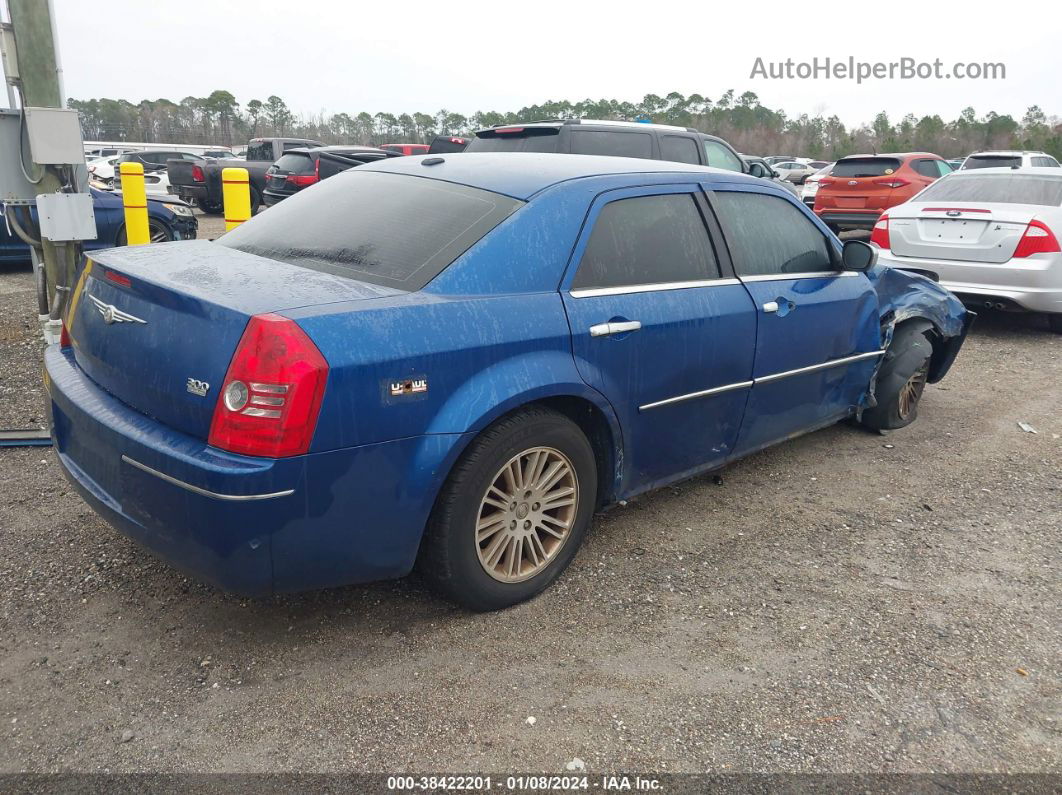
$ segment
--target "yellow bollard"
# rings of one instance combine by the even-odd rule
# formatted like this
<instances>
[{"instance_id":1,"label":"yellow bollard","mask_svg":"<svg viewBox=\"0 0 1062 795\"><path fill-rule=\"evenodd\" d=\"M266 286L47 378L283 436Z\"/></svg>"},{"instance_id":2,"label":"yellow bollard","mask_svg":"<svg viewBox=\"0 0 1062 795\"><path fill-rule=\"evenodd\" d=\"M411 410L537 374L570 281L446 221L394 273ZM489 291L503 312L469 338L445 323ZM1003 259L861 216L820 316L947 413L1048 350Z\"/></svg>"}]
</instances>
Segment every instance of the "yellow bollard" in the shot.
<instances>
[{"instance_id":1,"label":"yellow bollard","mask_svg":"<svg viewBox=\"0 0 1062 795\"><path fill-rule=\"evenodd\" d=\"M119 167L125 217L127 245L141 245L150 243L150 235L143 165L137 162L122 162Z\"/></svg>"},{"instance_id":2,"label":"yellow bollard","mask_svg":"<svg viewBox=\"0 0 1062 795\"><path fill-rule=\"evenodd\" d=\"M230 231L240 225L251 217L251 210L249 176L247 169L235 167L223 168L222 175L223 202L226 231Z\"/></svg>"}]
</instances>

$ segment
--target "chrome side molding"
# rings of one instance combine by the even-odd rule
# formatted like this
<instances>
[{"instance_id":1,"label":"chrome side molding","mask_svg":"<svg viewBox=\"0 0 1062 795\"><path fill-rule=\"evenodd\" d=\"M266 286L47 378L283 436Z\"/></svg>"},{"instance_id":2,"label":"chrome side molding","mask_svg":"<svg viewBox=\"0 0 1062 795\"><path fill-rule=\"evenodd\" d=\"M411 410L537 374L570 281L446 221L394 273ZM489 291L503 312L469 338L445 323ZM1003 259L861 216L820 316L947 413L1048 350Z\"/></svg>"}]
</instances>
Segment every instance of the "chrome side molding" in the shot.
<instances>
[{"instance_id":1,"label":"chrome side molding","mask_svg":"<svg viewBox=\"0 0 1062 795\"><path fill-rule=\"evenodd\" d=\"M120 460L136 468L186 490L210 498L227 501L251 501L273 499L288 496L294 493L294 488L272 493L248 495L230 495L213 492L193 485L154 469L124 454Z\"/></svg>"}]
</instances>

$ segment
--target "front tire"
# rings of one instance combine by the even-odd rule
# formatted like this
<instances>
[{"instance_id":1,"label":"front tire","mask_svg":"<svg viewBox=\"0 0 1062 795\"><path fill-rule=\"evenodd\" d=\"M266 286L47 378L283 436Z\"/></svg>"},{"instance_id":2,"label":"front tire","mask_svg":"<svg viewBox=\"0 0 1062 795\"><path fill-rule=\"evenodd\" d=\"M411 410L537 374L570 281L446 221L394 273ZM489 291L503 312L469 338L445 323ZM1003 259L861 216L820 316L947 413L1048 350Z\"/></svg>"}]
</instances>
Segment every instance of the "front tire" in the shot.
<instances>
[{"instance_id":1,"label":"front tire","mask_svg":"<svg viewBox=\"0 0 1062 795\"><path fill-rule=\"evenodd\" d=\"M149 216L148 224L149 228L150 243L167 242L174 240L174 234L172 229L165 222ZM126 226L123 224L119 231L116 241L116 246L123 246L127 245Z\"/></svg>"},{"instance_id":2,"label":"front tire","mask_svg":"<svg viewBox=\"0 0 1062 795\"><path fill-rule=\"evenodd\" d=\"M933 348L926 331L920 328L900 326L895 332L878 373L875 392L877 405L863 412L861 421L865 426L874 430L892 430L907 426L917 418L918 405L927 382Z\"/></svg>"},{"instance_id":3,"label":"front tire","mask_svg":"<svg viewBox=\"0 0 1062 795\"><path fill-rule=\"evenodd\" d=\"M580 428L568 418L545 408L529 407L497 421L472 442L450 474L430 518L418 560L418 569L444 596L474 611L503 609L531 598L553 583L573 559L591 521L596 504L597 471L593 449Z\"/></svg>"}]
</instances>

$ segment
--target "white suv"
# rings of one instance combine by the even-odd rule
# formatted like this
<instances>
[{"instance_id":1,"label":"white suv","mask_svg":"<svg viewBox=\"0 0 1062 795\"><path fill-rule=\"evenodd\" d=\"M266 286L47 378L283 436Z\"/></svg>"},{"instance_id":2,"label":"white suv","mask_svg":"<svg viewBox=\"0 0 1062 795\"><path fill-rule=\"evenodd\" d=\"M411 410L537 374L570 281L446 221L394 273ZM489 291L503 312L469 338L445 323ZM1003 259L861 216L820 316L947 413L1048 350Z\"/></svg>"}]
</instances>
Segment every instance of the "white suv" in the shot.
<instances>
[{"instance_id":1,"label":"white suv","mask_svg":"<svg viewBox=\"0 0 1062 795\"><path fill-rule=\"evenodd\" d=\"M961 165L960 170L983 168L995 168L1004 167L1017 168L1040 167L1059 168L1060 164L1055 158L1041 151L1000 150L981 152L969 155Z\"/></svg>"}]
</instances>

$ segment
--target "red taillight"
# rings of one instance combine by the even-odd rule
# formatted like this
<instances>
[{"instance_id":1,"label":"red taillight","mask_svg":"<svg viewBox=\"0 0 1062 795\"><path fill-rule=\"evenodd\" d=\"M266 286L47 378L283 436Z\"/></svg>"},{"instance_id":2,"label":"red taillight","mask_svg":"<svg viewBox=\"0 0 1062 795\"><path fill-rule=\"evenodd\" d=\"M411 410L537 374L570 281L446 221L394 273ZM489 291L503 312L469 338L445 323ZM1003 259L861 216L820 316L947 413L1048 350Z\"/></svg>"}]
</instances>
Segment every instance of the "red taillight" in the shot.
<instances>
[{"instance_id":1,"label":"red taillight","mask_svg":"<svg viewBox=\"0 0 1062 795\"><path fill-rule=\"evenodd\" d=\"M109 281L120 286L127 287L131 287L131 282L130 278L122 274L108 270L104 272L104 277Z\"/></svg>"},{"instance_id":2,"label":"red taillight","mask_svg":"<svg viewBox=\"0 0 1062 795\"><path fill-rule=\"evenodd\" d=\"M274 314L255 315L249 321L230 364L215 409L208 440L210 445L232 452L265 457L283 457L307 453L313 435L324 393L329 368L327 363L315 345L294 321Z\"/></svg>"},{"instance_id":3,"label":"red taillight","mask_svg":"<svg viewBox=\"0 0 1062 795\"><path fill-rule=\"evenodd\" d=\"M890 249L889 219L887 214L883 214L874 225L870 238L870 242L884 249Z\"/></svg>"},{"instance_id":4,"label":"red taillight","mask_svg":"<svg viewBox=\"0 0 1062 795\"><path fill-rule=\"evenodd\" d=\"M886 177L883 177L872 180L873 184L890 188L896 188L909 185L910 181L904 178L895 176L890 176Z\"/></svg>"},{"instance_id":5,"label":"red taillight","mask_svg":"<svg viewBox=\"0 0 1062 795\"><path fill-rule=\"evenodd\" d=\"M69 348L72 344L71 340L65 321L62 324L59 344L61 348Z\"/></svg>"},{"instance_id":6,"label":"red taillight","mask_svg":"<svg viewBox=\"0 0 1062 795\"><path fill-rule=\"evenodd\" d=\"M192 178L193 182L205 182L205 175L203 170L201 166L197 165L193 165L191 170Z\"/></svg>"},{"instance_id":7,"label":"red taillight","mask_svg":"<svg viewBox=\"0 0 1062 795\"><path fill-rule=\"evenodd\" d=\"M837 181L836 178L828 177L821 177L818 181L820 187L834 184Z\"/></svg>"},{"instance_id":8,"label":"red taillight","mask_svg":"<svg viewBox=\"0 0 1062 795\"><path fill-rule=\"evenodd\" d=\"M297 175L289 174L286 179L290 183L296 186L302 187L311 185L317 182L319 178L316 174L310 175Z\"/></svg>"},{"instance_id":9,"label":"red taillight","mask_svg":"<svg viewBox=\"0 0 1062 795\"><path fill-rule=\"evenodd\" d=\"M1059 242L1050 228L1040 221L1033 220L1028 225L1014 253L1012 258L1023 258L1039 253L1056 253L1060 252Z\"/></svg>"}]
</instances>

